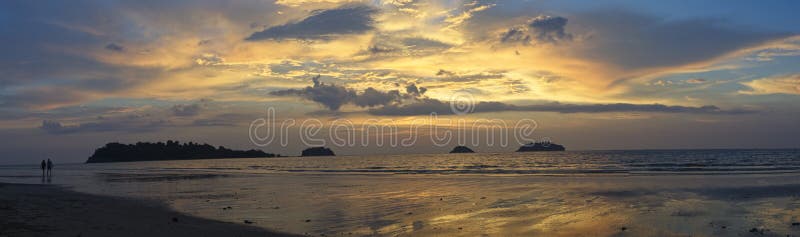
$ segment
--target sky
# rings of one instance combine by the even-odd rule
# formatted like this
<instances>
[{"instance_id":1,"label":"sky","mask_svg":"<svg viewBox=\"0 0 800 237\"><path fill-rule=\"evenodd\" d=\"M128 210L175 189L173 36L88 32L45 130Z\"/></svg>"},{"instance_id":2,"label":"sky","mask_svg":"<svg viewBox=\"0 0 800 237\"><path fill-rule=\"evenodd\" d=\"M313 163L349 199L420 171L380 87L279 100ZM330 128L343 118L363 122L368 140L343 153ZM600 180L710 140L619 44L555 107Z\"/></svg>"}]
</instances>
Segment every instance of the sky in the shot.
<instances>
[{"instance_id":1,"label":"sky","mask_svg":"<svg viewBox=\"0 0 800 237\"><path fill-rule=\"evenodd\" d=\"M201 142L241 149L255 148L286 155L296 155L310 144L299 142L302 122L315 121L326 127L337 121L347 121L355 127L396 125L393 135L421 134L423 138L411 146L380 146L378 135L366 133L358 138L370 144L338 146L327 136L336 133L325 129L314 135L343 155L447 152L453 145L468 144L484 152L514 151L517 143L502 148L479 141L455 139L442 147L413 129L415 124L437 113L435 124L458 130L476 130L475 126L459 128L446 120L477 124L483 121L502 121L510 127L520 121L536 121L531 139L554 141L572 150L631 149L800 148L800 20L797 1L441 1L391 0L355 1L342 0L142 1L0 1L0 164L34 163L46 157L65 162L81 162L106 142L166 141L173 140ZM287 128L286 144L252 142L253 126L271 107L277 121L295 120L297 126Z\"/></svg>"}]
</instances>

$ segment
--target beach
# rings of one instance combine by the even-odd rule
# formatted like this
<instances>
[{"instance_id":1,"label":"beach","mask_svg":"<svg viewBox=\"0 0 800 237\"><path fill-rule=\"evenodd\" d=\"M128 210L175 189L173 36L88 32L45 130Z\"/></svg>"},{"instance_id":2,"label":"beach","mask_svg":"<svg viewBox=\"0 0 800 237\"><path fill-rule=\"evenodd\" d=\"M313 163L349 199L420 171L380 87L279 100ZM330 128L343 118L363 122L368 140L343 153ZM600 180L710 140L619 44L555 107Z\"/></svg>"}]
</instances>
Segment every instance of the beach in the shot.
<instances>
[{"instance_id":1,"label":"beach","mask_svg":"<svg viewBox=\"0 0 800 237\"><path fill-rule=\"evenodd\" d=\"M313 236L800 236L800 152L793 150L723 151L606 151L543 153L442 154L203 160L60 165L52 180L42 178L34 166L0 167L0 182L25 183L29 185L6 184L2 188L3 212L14 210L25 215L9 221L14 230L25 231L26 235L3 234L10 236L49 236L46 231L60 231L55 236L126 234L133 236L148 235L146 231L182 234L200 233L206 236L228 236L232 233L264 235L274 232Z\"/></svg>"},{"instance_id":2,"label":"beach","mask_svg":"<svg viewBox=\"0 0 800 237\"><path fill-rule=\"evenodd\" d=\"M49 185L0 183L0 217L0 236L178 236L293 236L288 234L273 232L243 224L228 223L185 215L172 210L158 202L135 199L103 196L80 193Z\"/></svg>"}]
</instances>

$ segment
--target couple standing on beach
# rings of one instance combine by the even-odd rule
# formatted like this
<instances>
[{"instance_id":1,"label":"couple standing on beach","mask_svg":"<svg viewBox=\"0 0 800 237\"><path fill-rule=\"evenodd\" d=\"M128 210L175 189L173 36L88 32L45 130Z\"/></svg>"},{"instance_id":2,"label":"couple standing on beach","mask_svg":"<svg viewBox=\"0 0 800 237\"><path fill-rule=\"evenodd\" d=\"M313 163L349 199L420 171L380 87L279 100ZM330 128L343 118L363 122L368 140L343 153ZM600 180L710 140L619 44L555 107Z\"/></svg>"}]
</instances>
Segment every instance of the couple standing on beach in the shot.
<instances>
[{"instance_id":1,"label":"couple standing on beach","mask_svg":"<svg viewBox=\"0 0 800 237\"><path fill-rule=\"evenodd\" d=\"M42 173L43 171L42 176L51 176L52 174L53 162L49 159L45 160L42 160L41 165Z\"/></svg>"}]
</instances>

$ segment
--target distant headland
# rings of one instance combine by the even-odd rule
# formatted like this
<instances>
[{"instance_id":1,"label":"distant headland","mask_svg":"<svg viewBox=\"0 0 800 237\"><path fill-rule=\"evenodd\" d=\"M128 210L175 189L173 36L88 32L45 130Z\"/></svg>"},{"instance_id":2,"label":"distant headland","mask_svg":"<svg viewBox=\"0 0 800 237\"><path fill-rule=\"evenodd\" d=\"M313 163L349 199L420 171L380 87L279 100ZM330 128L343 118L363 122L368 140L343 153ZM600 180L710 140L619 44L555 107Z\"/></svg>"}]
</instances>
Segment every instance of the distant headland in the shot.
<instances>
[{"instance_id":1,"label":"distant headland","mask_svg":"<svg viewBox=\"0 0 800 237\"><path fill-rule=\"evenodd\" d=\"M544 151L564 151L566 150L564 146L558 144L547 142L538 142L534 143L529 143L522 146L516 151L519 152L523 152Z\"/></svg>"},{"instance_id":2,"label":"distant headland","mask_svg":"<svg viewBox=\"0 0 800 237\"><path fill-rule=\"evenodd\" d=\"M475 152L471 149L465 146L457 146L453 148L449 153L473 153Z\"/></svg>"},{"instance_id":3,"label":"distant headland","mask_svg":"<svg viewBox=\"0 0 800 237\"><path fill-rule=\"evenodd\" d=\"M216 147L206 144L200 144L191 142L181 144L180 142L170 140L165 143L163 142L150 143L152 142L138 142L134 144L108 143L102 147L95 150L94 154L88 158L87 163L123 162L140 161L183 160L202 159L246 158L254 158L275 157L279 155L264 152L260 150L245 150L247 151L229 149L222 146Z\"/></svg>"},{"instance_id":4,"label":"distant headland","mask_svg":"<svg viewBox=\"0 0 800 237\"><path fill-rule=\"evenodd\" d=\"M312 147L306 149L302 151L301 156L305 157L308 156L335 156L334 152L331 149L323 147Z\"/></svg>"}]
</instances>

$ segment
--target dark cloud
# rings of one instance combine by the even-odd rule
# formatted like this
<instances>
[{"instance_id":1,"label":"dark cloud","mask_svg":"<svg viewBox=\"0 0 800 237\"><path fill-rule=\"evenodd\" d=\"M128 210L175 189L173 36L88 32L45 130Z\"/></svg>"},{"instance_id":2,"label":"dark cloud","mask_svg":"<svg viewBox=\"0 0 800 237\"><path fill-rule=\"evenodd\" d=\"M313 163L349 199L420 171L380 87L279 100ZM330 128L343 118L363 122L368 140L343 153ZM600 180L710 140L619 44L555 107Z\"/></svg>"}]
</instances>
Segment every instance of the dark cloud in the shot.
<instances>
[{"instance_id":1,"label":"dark cloud","mask_svg":"<svg viewBox=\"0 0 800 237\"><path fill-rule=\"evenodd\" d=\"M118 107L96 106L68 106L47 110L31 110L14 108L8 109L4 109L0 105L0 120L13 120L26 119L45 118L56 119L65 118L86 117L84 116L92 117L99 116L108 113L116 113L130 109L130 107Z\"/></svg>"},{"instance_id":2,"label":"dark cloud","mask_svg":"<svg viewBox=\"0 0 800 237\"><path fill-rule=\"evenodd\" d=\"M531 38L531 36L527 34L527 30L526 28L518 27L512 27L507 31L502 34L501 35L501 42L504 43L526 43L530 42Z\"/></svg>"},{"instance_id":3,"label":"dark cloud","mask_svg":"<svg viewBox=\"0 0 800 237\"><path fill-rule=\"evenodd\" d=\"M24 2L0 2L0 19L0 53L0 88L4 88L0 95L0 107L35 108L50 108L66 105L74 105L110 94L121 97L123 90L132 89L159 77L164 71L160 69L109 63L86 56L91 52L96 50L117 52L125 48L113 42L111 34L122 28L115 24L120 21L106 5L87 2L57 3L45 4Z\"/></svg>"},{"instance_id":4,"label":"dark cloud","mask_svg":"<svg viewBox=\"0 0 800 237\"><path fill-rule=\"evenodd\" d=\"M564 17L541 15L531 19L524 25L520 25L509 28L509 29L501 34L500 39L501 43L515 43L528 44L534 41L540 43L557 43L563 41L571 41L573 36L565 31L568 19Z\"/></svg>"},{"instance_id":5,"label":"dark cloud","mask_svg":"<svg viewBox=\"0 0 800 237\"><path fill-rule=\"evenodd\" d=\"M225 59L220 56L216 54L202 54L204 55L197 56L194 60L196 64L204 66L210 66L219 65L225 62Z\"/></svg>"},{"instance_id":6,"label":"dark cloud","mask_svg":"<svg viewBox=\"0 0 800 237\"><path fill-rule=\"evenodd\" d=\"M442 69L440 69L436 74L436 76L455 76L456 74L454 72Z\"/></svg>"},{"instance_id":7,"label":"dark cloud","mask_svg":"<svg viewBox=\"0 0 800 237\"><path fill-rule=\"evenodd\" d=\"M452 45L439 41L431 39L426 38L414 37L404 38L402 41L405 46L416 49L444 49L452 47Z\"/></svg>"},{"instance_id":8,"label":"dark cloud","mask_svg":"<svg viewBox=\"0 0 800 237\"><path fill-rule=\"evenodd\" d=\"M365 52L374 56L400 56L400 57L429 55L441 52L452 47L453 45L436 40L422 37L397 37L401 34L395 32L392 34L377 34L373 37L372 42Z\"/></svg>"},{"instance_id":9,"label":"dark cloud","mask_svg":"<svg viewBox=\"0 0 800 237\"><path fill-rule=\"evenodd\" d=\"M492 71L476 73L459 73L442 69L440 69L435 75L437 76L439 81L448 82L469 82L480 81L490 79L499 79L504 77L504 73L501 71Z\"/></svg>"},{"instance_id":10,"label":"dark cloud","mask_svg":"<svg viewBox=\"0 0 800 237\"><path fill-rule=\"evenodd\" d=\"M383 92L370 87L366 89L361 93L343 86L339 86L332 84L329 85L319 81L320 76L312 77L313 85L302 89L290 89L270 92L271 95L282 96L298 96L308 100L316 102L331 110L335 111L339 109L342 105L350 103L362 107L371 107L396 103L402 98L398 90Z\"/></svg>"},{"instance_id":11,"label":"dark cloud","mask_svg":"<svg viewBox=\"0 0 800 237\"><path fill-rule=\"evenodd\" d=\"M331 110L338 110L343 105L353 100L355 96L355 91L340 86L332 85L327 85L319 81L319 76L312 78L314 85L301 89L291 89L279 91L274 91L270 93L271 95L282 96L299 96L311 101L319 103Z\"/></svg>"},{"instance_id":12,"label":"dark cloud","mask_svg":"<svg viewBox=\"0 0 800 237\"><path fill-rule=\"evenodd\" d=\"M105 48L107 50L118 52L122 52L126 49L122 46L114 43L110 43L106 45Z\"/></svg>"},{"instance_id":13,"label":"dark cloud","mask_svg":"<svg viewBox=\"0 0 800 237\"><path fill-rule=\"evenodd\" d=\"M354 90L341 86L327 85L319 81L319 76L313 78L314 86L310 86L303 89L292 89L272 92L271 95L286 96L298 96L321 104L332 111L336 111L344 104L351 103L361 107L371 107L367 112L372 115L387 116L397 116L426 115L434 112L441 115L455 114L450 103L445 101L420 96L425 92L414 84L407 85L406 90L407 94L402 95L396 90L385 92L372 88L368 88L362 93L358 93ZM546 112L567 113L593 113L626 112L677 113L702 114L744 114L758 112L750 110L724 110L712 105L701 106L697 107L687 106L655 104L636 104L624 103L602 104L565 104L557 102L533 105L516 105L499 102L481 101L474 101L472 112L477 113L512 111ZM440 74L450 75L454 73L440 69Z\"/></svg>"},{"instance_id":14,"label":"dark cloud","mask_svg":"<svg viewBox=\"0 0 800 237\"><path fill-rule=\"evenodd\" d=\"M301 61L303 62L296 61L284 60L283 62L270 64L269 67L270 71L275 74L287 74L291 72L298 71L315 74L331 72L329 71L332 70L339 69L334 66L325 62L311 61ZM302 76L305 78L306 76Z\"/></svg>"},{"instance_id":15,"label":"dark cloud","mask_svg":"<svg viewBox=\"0 0 800 237\"><path fill-rule=\"evenodd\" d=\"M665 113L717 114L738 114L753 113L757 111L743 110L723 110L715 106L711 105L697 107L683 106L672 106L660 104L631 104L625 103L603 104L571 104L553 103L534 105L515 105L498 102L475 102L473 112L478 113L512 111L549 112L566 113L597 113L620 112L642 112ZM367 112L373 115L390 116L426 115L434 112L441 115L446 115L453 114L450 103L432 99L426 98L411 104L399 105L390 105L372 109Z\"/></svg>"},{"instance_id":16,"label":"dark cloud","mask_svg":"<svg viewBox=\"0 0 800 237\"><path fill-rule=\"evenodd\" d=\"M590 46L588 56L615 64L627 69L683 65L712 59L734 51L752 46L776 39L788 36L787 34L773 33L762 31L750 31L731 26L720 20L699 19L681 20L670 20L624 11L600 11L577 15L574 20L580 22L593 32L586 41Z\"/></svg>"},{"instance_id":17,"label":"dark cloud","mask_svg":"<svg viewBox=\"0 0 800 237\"><path fill-rule=\"evenodd\" d=\"M206 40L202 40L198 41L197 45L200 46L208 45L212 43L213 41L209 39L204 39Z\"/></svg>"},{"instance_id":18,"label":"dark cloud","mask_svg":"<svg viewBox=\"0 0 800 237\"><path fill-rule=\"evenodd\" d=\"M191 124L193 126L209 127L222 126L234 126L251 121L254 115L250 114L232 113L224 113L205 118L193 120Z\"/></svg>"},{"instance_id":19,"label":"dark cloud","mask_svg":"<svg viewBox=\"0 0 800 237\"><path fill-rule=\"evenodd\" d=\"M12 90L0 94L0 108L35 109L50 109L65 106L77 105L94 99L103 95L111 95L116 96L129 90L134 89L141 84L154 80L149 78L144 79L135 77L140 73L143 75L157 75L148 73L146 69L141 72L129 74L124 71L116 71L122 74L135 76L122 78L116 77L94 78L53 81L46 84L28 88Z\"/></svg>"},{"instance_id":20,"label":"dark cloud","mask_svg":"<svg viewBox=\"0 0 800 237\"><path fill-rule=\"evenodd\" d=\"M194 103L188 104L178 104L171 107L170 110L174 116L185 117L189 117L198 115L204 110L209 107L209 105L213 100L206 98L204 98Z\"/></svg>"},{"instance_id":21,"label":"dark cloud","mask_svg":"<svg viewBox=\"0 0 800 237\"><path fill-rule=\"evenodd\" d=\"M76 90L49 87L47 88L37 88L22 90L12 94L0 94L0 108L26 108L46 108L57 107L68 104L74 104L89 98L89 96Z\"/></svg>"},{"instance_id":22,"label":"dark cloud","mask_svg":"<svg viewBox=\"0 0 800 237\"><path fill-rule=\"evenodd\" d=\"M353 103L358 106L365 107L372 107L382 105L386 105L400 100L401 96L398 90L391 90L387 92L383 92L370 87L364 90L364 92L353 97Z\"/></svg>"},{"instance_id":23,"label":"dark cloud","mask_svg":"<svg viewBox=\"0 0 800 237\"><path fill-rule=\"evenodd\" d=\"M368 113L373 115L388 116L399 116L422 115L427 115L431 113L435 113L443 115L450 114L454 114L449 104L435 99L427 98L423 98L414 103L403 105L389 105L368 110Z\"/></svg>"},{"instance_id":24,"label":"dark cloud","mask_svg":"<svg viewBox=\"0 0 800 237\"><path fill-rule=\"evenodd\" d=\"M208 127L223 127L236 126L236 124L229 121L225 119L219 119L212 118L208 119L198 119L193 121L192 124L193 126Z\"/></svg>"},{"instance_id":25,"label":"dark cloud","mask_svg":"<svg viewBox=\"0 0 800 237\"><path fill-rule=\"evenodd\" d=\"M366 50L370 53L373 54L386 54L396 52L400 50L400 49L389 46L383 45L379 45L375 44L377 45L372 45Z\"/></svg>"},{"instance_id":26,"label":"dark cloud","mask_svg":"<svg viewBox=\"0 0 800 237\"><path fill-rule=\"evenodd\" d=\"M187 117L194 116L198 115L203 108L202 105L198 104L192 104L188 105L182 104L178 104L180 105L174 105L171 109L173 115L178 116Z\"/></svg>"},{"instance_id":27,"label":"dark cloud","mask_svg":"<svg viewBox=\"0 0 800 237\"><path fill-rule=\"evenodd\" d=\"M528 26L533 34L536 40L542 42L549 42L553 43L564 40L571 40L573 35L566 33L565 28L567 24L567 18L556 16L551 16L541 15L532 19L528 22Z\"/></svg>"},{"instance_id":28,"label":"dark cloud","mask_svg":"<svg viewBox=\"0 0 800 237\"><path fill-rule=\"evenodd\" d=\"M328 39L334 36L345 34L354 34L372 30L374 21L372 17L378 10L368 6L358 5L356 6L345 6L340 8L324 10L317 10L311 15L300 21L271 27L259 32L256 32L245 39L250 41L263 40L303 39Z\"/></svg>"},{"instance_id":29,"label":"dark cloud","mask_svg":"<svg viewBox=\"0 0 800 237\"><path fill-rule=\"evenodd\" d=\"M427 88L423 87L418 87L414 84L408 84L410 85L406 86L406 92L409 94L417 96L423 95L427 90Z\"/></svg>"},{"instance_id":30,"label":"dark cloud","mask_svg":"<svg viewBox=\"0 0 800 237\"><path fill-rule=\"evenodd\" d=\"M169 124L166 120L145 120L140 117L125 117L111 119L101 118L97 121L81 123L73 125L64 125L58 121L50 120L44 120L39 128L44 131L50 134L66 134L92 132L107 132L114 131L137 132L143 132L154 131Z\"/></svg>"}]
</instances>

